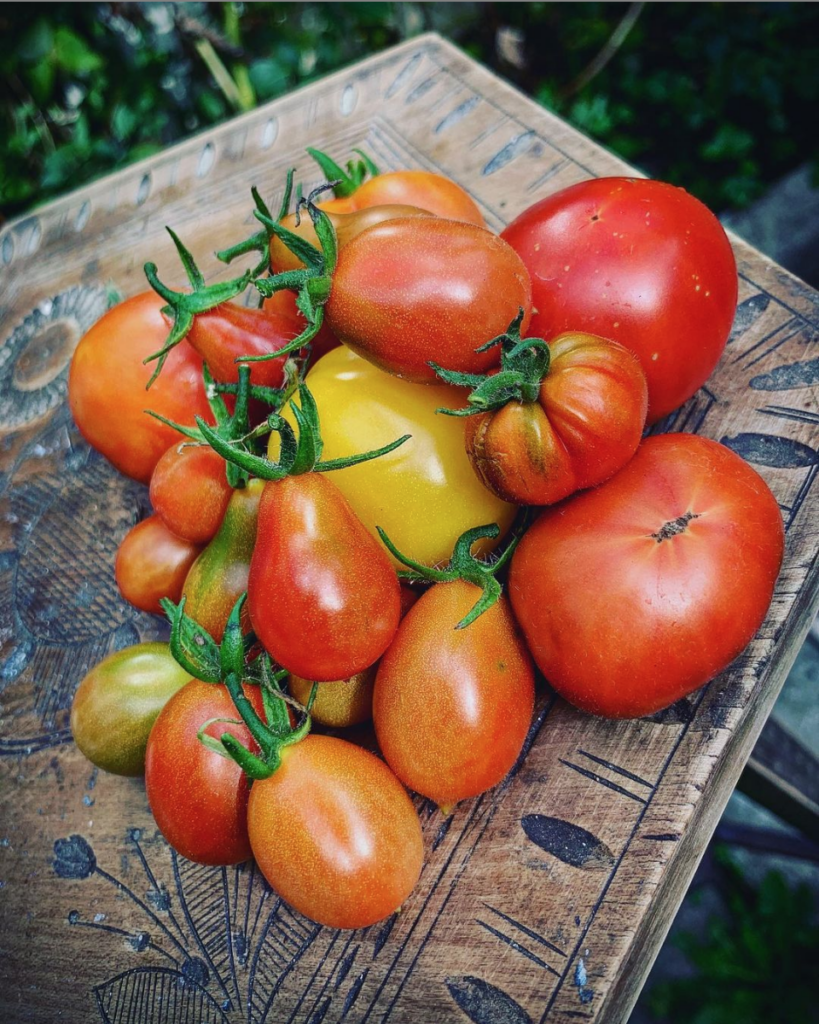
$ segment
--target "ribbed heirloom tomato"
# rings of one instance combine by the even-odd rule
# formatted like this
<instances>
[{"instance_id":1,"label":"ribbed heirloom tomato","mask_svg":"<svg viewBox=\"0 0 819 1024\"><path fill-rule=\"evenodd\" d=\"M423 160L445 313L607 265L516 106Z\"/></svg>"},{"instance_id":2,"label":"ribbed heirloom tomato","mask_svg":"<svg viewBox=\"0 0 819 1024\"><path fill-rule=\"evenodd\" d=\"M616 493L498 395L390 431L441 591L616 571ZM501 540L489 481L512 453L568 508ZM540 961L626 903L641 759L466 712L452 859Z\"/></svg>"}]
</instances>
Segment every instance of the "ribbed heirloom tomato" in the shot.
<instances>
[{"instance_id":1,"label":"ribbed heirloom tomato","mask_svg":"<svg viewBox=\"0 0 819 1024\"><path fill-rule=\"evenodd\" d=\"M544 512L524 537L513 557L508 594L533 656L551 685L569 701L588 712L614 718L643 716L665 707L702 685L726 667L749 643L768 610L782 557L784 536L780 508L762 478L735 453L711 440L683 433L648 438L628 465L605 484Z\"/></svg>"},{"instance_id":2,"label":"ribbed heirloom tomato","mask_svg":"<svg viewBox=\"0 0 819 1024\"><path fill-rule=\"evenodd\" d=\"M566 331L583 331L619 342L637 354L647 378L649 395L648 422L654 422L674 410L701 386L713 371L727 341L736 308L738 284L736 265L729 240L716 217L703 204L682 189L662 182L630 178L603 178L581 182L545 198L523 212L501 234L521 257L531 276L535 309L529 333L548 340Z\"/></svg>"}]
</instances>

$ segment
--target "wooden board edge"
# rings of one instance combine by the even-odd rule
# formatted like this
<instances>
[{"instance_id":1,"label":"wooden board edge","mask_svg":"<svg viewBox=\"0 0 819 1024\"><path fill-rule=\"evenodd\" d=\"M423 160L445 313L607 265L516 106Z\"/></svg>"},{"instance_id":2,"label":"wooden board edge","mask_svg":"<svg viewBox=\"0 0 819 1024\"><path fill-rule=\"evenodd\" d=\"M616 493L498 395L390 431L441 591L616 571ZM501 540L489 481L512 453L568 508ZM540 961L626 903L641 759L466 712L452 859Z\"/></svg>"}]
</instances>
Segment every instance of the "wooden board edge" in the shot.
<instances>
[{"instance_id":1,"label":"wooden board edge","mask_svg":"<svg viewBox=\"0 0 819 1024\"><path fill-rule=\"evenodd\" d=\"M596 1016L610 1024L626 1024L676 916L665 914L668 907L679 908L746 763L782 688L789 671L819 609L819 554L809 571L795 607L783 624L780 653L759 681L737 727L721 750L718 762L707 783L708 800L701 794L686 825L683 835L667 865L647 912L639 921L617 976L597 1010Z\"/></svg>"}]
</instances>

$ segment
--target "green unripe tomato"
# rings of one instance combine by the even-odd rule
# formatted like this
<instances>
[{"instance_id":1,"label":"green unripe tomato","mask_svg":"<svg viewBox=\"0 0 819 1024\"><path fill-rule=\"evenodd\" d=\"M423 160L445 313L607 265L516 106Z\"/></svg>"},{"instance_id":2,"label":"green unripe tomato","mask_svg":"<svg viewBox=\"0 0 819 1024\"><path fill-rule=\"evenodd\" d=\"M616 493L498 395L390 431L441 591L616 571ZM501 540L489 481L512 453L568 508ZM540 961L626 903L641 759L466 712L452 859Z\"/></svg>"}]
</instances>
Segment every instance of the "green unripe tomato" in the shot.
<instances>
[{"instance_id":1,"label":"green unripe tomato","mask_svg":"<svg viewBox=\"0 0 819 1024\"><path fill-rule=\"evenodd\" d=\"M145 753L148 737L155 720L169 699L192 678L172 657L168 643L152 642L135 645L113 653L89 671L78 687L71 707L70 726L77 746L95 766L117 775L136 776L144 773Z\"/></svg>"}]
</instances>

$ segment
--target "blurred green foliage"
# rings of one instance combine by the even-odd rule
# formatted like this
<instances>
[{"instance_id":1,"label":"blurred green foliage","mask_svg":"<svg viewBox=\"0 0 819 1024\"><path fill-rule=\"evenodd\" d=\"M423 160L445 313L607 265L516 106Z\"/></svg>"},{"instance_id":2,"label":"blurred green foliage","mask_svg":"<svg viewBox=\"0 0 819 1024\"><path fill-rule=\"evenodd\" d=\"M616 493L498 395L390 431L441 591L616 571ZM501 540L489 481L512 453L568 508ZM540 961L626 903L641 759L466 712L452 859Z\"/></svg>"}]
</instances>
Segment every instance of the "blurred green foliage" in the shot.
<instances>
[{"instance_id":1,"label":"blurred green foliage","mask_svg":"<svg viewBox=\"0 0 819 1024\"><path fill-rule=\"evenodd\" d=\"M189 3L41 4L0 6L0 208L7 217L153 152L186 135L428 28L437 29L589 134L655 176L682 184L717 210L743 206L758 196L773 179L819 153L812 125L819 96L819 11L816 4L410 3Z\"/></svg>"},{"instance_id":2,"label":"blurred green foliage","mask_svg":"<svg viewBox=\"0 0 819 1024\"><path fill-rule=\"evenodd\" d=\"M816 983L815 966L819 952L819 930L812 893L807 885L789 886L779 872L770 871L758 886L750 885L724 848L716 847L715 858L720 868L720 891L727 915L710 917L704 937L681 932L674 941L686 955L696 973L692 976L658 983L650 990L647 1001L653 1015L665 1024L805 1024L816 1019Z\"/></svg>"}]
</instances>

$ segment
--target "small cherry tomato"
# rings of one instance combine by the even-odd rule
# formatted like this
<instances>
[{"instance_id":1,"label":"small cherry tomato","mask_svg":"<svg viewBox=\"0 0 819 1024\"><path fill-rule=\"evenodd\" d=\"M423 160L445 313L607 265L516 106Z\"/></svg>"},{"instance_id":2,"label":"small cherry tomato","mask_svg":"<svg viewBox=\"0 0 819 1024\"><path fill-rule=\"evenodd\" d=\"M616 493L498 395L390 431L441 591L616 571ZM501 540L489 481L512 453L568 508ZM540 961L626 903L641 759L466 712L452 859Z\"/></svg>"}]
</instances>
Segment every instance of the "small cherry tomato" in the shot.
<instances>
[{"instance_id":1,"label":"small cherry tomato","mask_svg":"<svg viewBox=\"0 0 819 1024\"><path fill-rule=\"evenodd\" d=\"M173 660L167 643L154 642L138 644L112 653L88 672L75 692L70 715L71 730L77 747L97 767L117 775L136 776L143 773L148 736L157 717L169 699L191 680L191 676Z\"/></svg>"},{"instance_id":2,"label":"small cherry tomato","mask_svg":"<svg viewBox=\"0 0 819 1024\"><path fill-rule=\"evenodd\" d=\"M218 642L222 640L229 615L239 597L247 588L250 564L256 536L259 503L263 486L263 481L252 479L247 486L233 492L218 533L196 559L187 574L182 592L186 600L185 611ZM219 459L224 474L224 460Z\"/></svg>"},{"instance_id":3,"label":"small cherry tomato","mask_svg":"<svg viewBox=\"0 0 819 1024\"><path fill-rule=\"evenodd\" d=\"M252 784L247 819L253 855L262 873L277 893L299 912L326 926L348 929L366 927L396 912L408 897L418 879L423 861L423 842L419 819L408 794L386 765L374 755L342 739L313 735L281 750L281 764L270 777Z\"/></svg>"},{"instance_id":4,"label":"small cherry tomato","mask_svg":"<svg viewBox=\"0 0 819 1024\"><path fill-rule=\"evenodd\" d=\"M149 805L159 830L176 852L194 862L211 865L230 865L249 859L251 851L247 825L248 779L236 762L208 748L198 737L199 730L211 719L237 720L237 711L224 684L207 683L194 679L180 690L166 705L155 722L148 740L145 762L145 784ZM259 750L245 725L218 721L206 726L204 733L216 740L228 732L253 753ZM244 685L244 692L259 715L264 712L259 686Z\"/></svg>"},{"instance_id":5,"label":"small cherry tomato","mask_svg":"<svg viewBox=\"0 0 819 1024\"><path fill-rule=\"evenodd\" d=\"M436 409L464 405L465 391L442 384L422 388L384 373L343 346L320 359L307 374L307 381L321 415L324 459L347 457L369 448L384 445L406 433L412 437L394 451L375 460L334 472L331 477L357 516L375 538L377 525L383 528L401 551L426 565L447 561L458 538L465 530L487 522L498 522L503 537L518 510L490 493L475 476L464 449L463 425L452 417L436 414ZM494 547L494 542L484 541L475 550L484 555ZM293 423L292 413L288 409L284 416Z\"/></svg>"},{"instance_id":6,"label":"small cherry tomato","mask_svg":"<svg viewBox=\"0 0 819 1024\"><path fill-rule=\"evenodd\" d=\"M531 312L531 285L527 270L514 250L494 233L473 224L430 217L385 221L361 233L340 250L325 314L328 325L344 343L382 369L416 383L436 383L431 360L450 370L474 373L484 372L499 361L496 348L477 353L479 347L504 332L522 308L525 313L521 329L525 335Z\"/></svg>"},{"instance_id":7,"label":"small cherry tomato","mask_svg":"<svg viewBox=\"0 0 819 1024\"><path fill-rule=\"evenodd\" d=\"M180 439L169 448L159 460L151 477L150 488L151 505L167 527L177 536L196 544L206 544L218 531L233 490L227 482L224 460L207 446L198 446Z\"/></svg>"},{"instance_id":8,"label":"small cherry tomato","mask_svg":"<svg viewBox=\"0 0 819 1024\"><path fill-rule=\"evenodd\" d=\"M496 496L521 504L551 505L578 490L602 483L629 461L639 445L645 421L647 405L646 381L636 357L623 346L587 334L569 333L556 337L549 345L551 356L550 366L534 401L511 400L499 409L466 418L465 447L478 477Z\"/></svg>"},{"instance_id":9,"label":"small cherry tomato","mask_svg":"<svg viewBox=\"0 0 819 1024\"><path fill-rule=\"evenodd\" d=\"M310 712L313 721L329 727L344 728L370 721L372 717L372 700L375 677L375 667L370 667L348 679L319 683L315 700ZM313 686L313 682L291 674L288 685L291 696L305 706L308 702Z\"/></svg>"},{"instance_id":10,"label":"small cherry tomato","mask_svg":"<svg viewBox=\"0 0 819 1024\"><path fill-rule=\"evenodd\" d=\"M248 608L253 629L269 654L284 668L307 679L332 681L349 677L369 667L382 655L396 631L400 614L400 590L397 576L383 548L362 525L339 489L324 475L311 472L266 483L260 502L257 535L248 579Z\"/></svg>"},{"instance_id":11,"label":"small cherry tomato","mask_svg":"<svg viewBox=\"0 0 819 1024\"><path fill-rule=\"evenodd\" d=\"M649 399L648 420L654 422L677 408L705 382L718 362L730 332L737 303L738 281L735 261L729 240L716 217L699 201L679 187L657 181L626 178L602 178L581 182L543 199L519 215L501 234L521 257L531 276L535 309L529 333L548 340L566 331L588 332L619 342L637 354L647 378Z\"/></svg>"},{"instance_id":12,"label":"small cherry tomato","mask_svg":"<svg viewBox=\"0 0 819 1024\"><path fill-rule=\"evenodd\" d=\"M551 685L571 703L594 714L617 718L644 716L672 704L722 671L749 643L768 611L783 552L782 518L776 500L761 477L737 455L713 441L691 434L648 437L630 463L607 483L543 513L525 535L513 557L509 582L510 599L533 656Z\"/></svg>"},{"instance_id":13,"label":"small cherry tomato","mask_svg":"<svg viewBox=\"0 0 819 1024\"><path fill-rule=\"evenodd\" d=\"M181 425L194 426L197 414L210 422L210 410L204 393L201 357L184 340L170 352L161 375L147 392L146 387L154 368L143 364L143 360L164 346L171 325L160 311L165 302L151 290L127 299L108 311L81 339L73 356L69 373L68 398L72 416L85 439L125 475L147 483L158 460L179 437L177 431L144 412L149 409Z\"/></svg>"},{"instance_id":14,"label":"small cherry tomato","mask_svg":"<svg viewBox=\"0 0 819 1024\"><path fill-rule=\"evenodd\" d=\"M178 603L189 570L201 550L200 546L178 537L170 531L158 515L151 515L131 529L120 544L115 561L115 575L118 588L127 602L144 611L162 615L161 599L166 597Z\"/></svg>"},{"instance_id":15,"label":"small cherry tomato","mask_svg":"<svg viewBox=\"0 0 819 1024\"><path fill-rule=\"evenodd\" d=\"M389 766L406 786L444 807L480 793L497 784L508 773L520 753L531 722L534 698L534 674L531 659L516 629L509 607L504 596L463 630L455 627L473 607L482 593L476 585L460 580L433 585L407 613L378 669L373 700L373 714L378 743Z\"/></svg>"}]
</instances>

